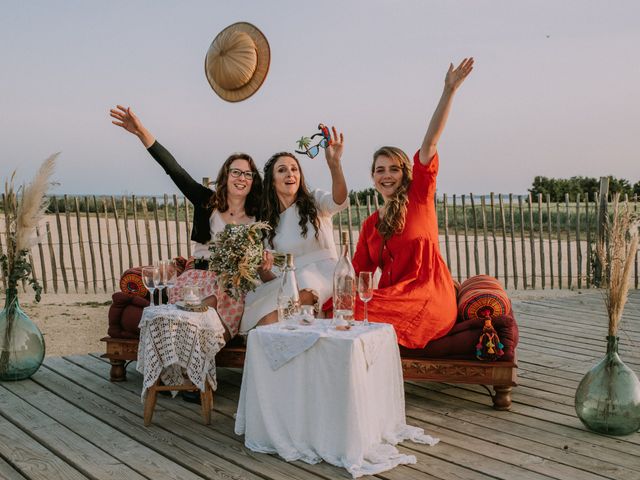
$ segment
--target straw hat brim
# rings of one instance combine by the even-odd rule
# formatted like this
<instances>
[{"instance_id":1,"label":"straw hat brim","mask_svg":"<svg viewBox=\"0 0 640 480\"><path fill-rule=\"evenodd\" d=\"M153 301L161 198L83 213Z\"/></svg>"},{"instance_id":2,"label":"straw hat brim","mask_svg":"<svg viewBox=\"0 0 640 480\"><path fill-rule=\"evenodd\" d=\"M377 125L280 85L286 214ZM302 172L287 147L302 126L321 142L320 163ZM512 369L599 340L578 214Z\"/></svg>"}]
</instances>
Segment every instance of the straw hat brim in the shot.
<instances>
[{"instance_id":1,"label":"straw hat brim","mask_svg":"<svg viewBox=\"0 0 640 480\"><path fill-rule=\"evenodd\" d=\"M231 102L238 102L246 99L253 95L261 86L266 78L269 69L270 61L270 48L267 40L265 36L258 28L251 24L246 22L238 22L227 27L217 35L210 45L205 58L205 74L210 85L216 94L224 100ZM257 58L255 70L250 80L246 84L239 88L231 90L224 88L215 81L212 72L211 52L216 41L221 35L230 30L232 30L246 33L251 37L255 45Z\"/></svg>"}]
</instances>

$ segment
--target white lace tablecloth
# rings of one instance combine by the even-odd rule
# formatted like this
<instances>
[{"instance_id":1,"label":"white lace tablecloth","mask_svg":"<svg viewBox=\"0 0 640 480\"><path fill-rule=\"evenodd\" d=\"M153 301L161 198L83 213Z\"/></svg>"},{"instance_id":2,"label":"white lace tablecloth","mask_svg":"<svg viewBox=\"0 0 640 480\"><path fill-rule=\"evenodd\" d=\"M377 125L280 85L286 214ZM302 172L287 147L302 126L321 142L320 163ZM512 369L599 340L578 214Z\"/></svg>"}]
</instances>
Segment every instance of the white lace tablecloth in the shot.
<instances>
[{"instance_id":1,"label":"white lace tablecloth","mask_svg":"<svg viewBox=\"0 0 640 480\"><path fill-rule=\"evenodd\" d=\"M395 332L390 324L376 324L366 327L359 325L348 331L340 331L330 328L327 321L320 321L313 326L301 326L293 330L286 330L277 325L256 328L249 333L246 356L235 427L236 434L245 434L245 445L253 451L278 454L288 461L302 460L308 463L317 463L323 460L346 469L355 477L377 474L401 464L416 463L416 456L401 454L394 445L405 440L434 445L439 440L424 434L423 429L406 425L402 370Z\"/></svg>"},{"instance_id":2,"label":"white lace tablecloth","mask_svg":"<svg viewBox=\"0 0 640 480\"><path fill-rule=\"evenodd\" d=\"M209 381L212 389L216 390L216 375L215 356L224 345L224 328L216 311L211 308L202 313L179 310L175 305L163 305L145 308L140 322L140 337L136 369L144 376L141 398L144 401L148 388L153 386L159 376L165 385L180 385L184 383L184 373L202 391L205 387L205 381Z\"/></svg>"}]
</instances>

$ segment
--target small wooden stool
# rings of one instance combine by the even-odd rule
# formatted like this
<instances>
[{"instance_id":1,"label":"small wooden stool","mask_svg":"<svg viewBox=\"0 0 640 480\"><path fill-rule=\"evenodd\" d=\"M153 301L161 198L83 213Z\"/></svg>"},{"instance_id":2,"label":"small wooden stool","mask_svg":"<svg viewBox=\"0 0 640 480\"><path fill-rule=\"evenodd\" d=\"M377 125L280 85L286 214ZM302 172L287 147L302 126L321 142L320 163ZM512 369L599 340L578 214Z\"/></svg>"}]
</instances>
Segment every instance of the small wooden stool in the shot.
<instances>
[{"instance_id":1,"label":"small wooden stool","mask_svg":"<svg viewBox=\"0 0 640 480\"><path fill-rule=\"evenodd\" d=\"M191 385L183 384L185 385L171 386L159 385L159 378L153 386L148 389L147 396L144 405L144 426L150 426L157 400L157 395L159 391L185 391L200 392L200 397L203 420L205 425L211 424L211 411L213 408L213 391L208 381L205 380L205 391L200 391L198 387L192 384Z\"/></svg>"}]
</instances>

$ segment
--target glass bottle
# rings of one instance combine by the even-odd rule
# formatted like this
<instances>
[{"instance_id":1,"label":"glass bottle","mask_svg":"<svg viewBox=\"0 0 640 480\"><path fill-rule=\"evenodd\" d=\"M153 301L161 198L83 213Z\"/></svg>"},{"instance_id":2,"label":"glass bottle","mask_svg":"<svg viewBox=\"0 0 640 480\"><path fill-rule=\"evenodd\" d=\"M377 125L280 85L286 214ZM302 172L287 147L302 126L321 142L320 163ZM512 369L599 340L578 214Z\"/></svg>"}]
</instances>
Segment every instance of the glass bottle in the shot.
<instances>
[{"instance_id":1,"label":"glass bottle","mask_svg":"<svg viewBox=\"0 0 640 480\"><path fill-rule=\"evenodd\" d=\"M348 245L348 232L343 231L341 237L342 252L335 267L333 281L333 296L334 322L338 325L343 325L353 319L356 297L356 278L354 269L350 259Z\"/></svg>"},{"instance_id":2,"label":"glass bottle","mask_svg":"<svg viewBox=\"0 0 640 480\"><path fill-rule=\"evenodd\" d=\"M278 313L278 321L285 326L291 326L297 322L300 317L300 299L292 254L286 254L285 264L277 299Z\"/></svg>"}]
</instances>

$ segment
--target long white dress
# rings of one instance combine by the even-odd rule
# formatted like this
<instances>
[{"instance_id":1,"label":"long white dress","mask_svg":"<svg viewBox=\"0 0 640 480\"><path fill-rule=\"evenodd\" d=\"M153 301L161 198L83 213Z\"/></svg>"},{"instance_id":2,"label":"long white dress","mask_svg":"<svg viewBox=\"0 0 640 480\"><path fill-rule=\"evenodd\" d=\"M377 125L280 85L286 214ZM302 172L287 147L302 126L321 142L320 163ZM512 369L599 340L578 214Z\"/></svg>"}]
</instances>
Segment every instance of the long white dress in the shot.
<instances>
[{"instance_id":1,"label":"long white dress","mask_svg":"<svg viewBox=\"0 0 640 480\"><path fill-rule=\"evenodd\" d=\"M307 237L302 237L299 224L300 218L296 204L281 213L275 236L273 249L279 253L291 253L294 257L295 273L299 290L312 291L320 306L332 296L333 273L338 256L333 235L332 215L346 208L348 200L339 205L334 202L330 192L315 190L312 194L317 208L319 224L318 238L315 237L315 229L310 221L307 225ZM273 268L277 278L260 285L246 296L244 311L240 326L240 333L245 333L256 325L261 318L277 309L277 296L280 285L280 270Z\"/></svg>"}]
</instances>

